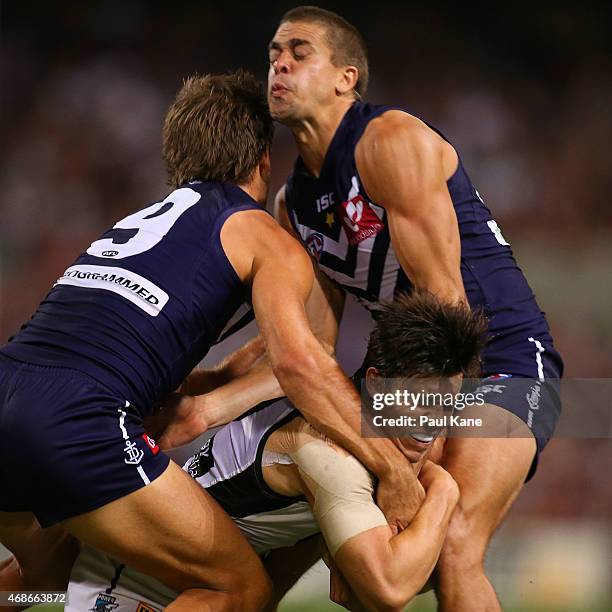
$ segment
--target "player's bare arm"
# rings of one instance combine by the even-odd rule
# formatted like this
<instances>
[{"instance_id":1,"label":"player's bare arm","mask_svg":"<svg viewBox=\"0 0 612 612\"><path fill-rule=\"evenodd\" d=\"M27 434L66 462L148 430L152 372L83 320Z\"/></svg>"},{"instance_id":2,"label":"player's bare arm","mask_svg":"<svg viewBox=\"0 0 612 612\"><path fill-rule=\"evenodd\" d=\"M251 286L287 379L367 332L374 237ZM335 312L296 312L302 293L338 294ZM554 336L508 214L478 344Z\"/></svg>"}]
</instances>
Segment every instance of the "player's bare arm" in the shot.
<instances>
[{"instance_id":1,"label":"player's bare arm","mask_svg":"<svg viewBox=\"0 0 612 612\"><path fill-rule=\"evenodd\" d=\"M199 368L193 371L181 386L180 393L173 394L166 399L163 405L147 422L149 434L156 438L162 449L170 449L190 442L209 429L226 424L260 403L282 397L284 392L279 384L268 359L263 338L259 334L212 369ZM316 268L314 282L306 304L306 310L312 331L329 355L334 355L340 320L344 305L345 294Z\"/></svg>"},{"instance_id":2,"label":"player's bare arm","mask_svg":"<svg viewBox=\"0 0 612 612\"><path fill-rule=\"evenodd\" d=\"M400 111L388 111L368 125L356 149L356 161L360 176L369 196L387 210L391 239L401 266L415 286L429 290L440 298L450 301L466 300L460 269L460 257L461 249L457 219L446 183L457 167L457 154L449 144L418 119Z\"/></svg>"},{"instance_id":3,"label":"player's bare arm","mask_svg":"<svg viewBox=\"0 0 612 612\"><path fill-rule=\"evenodd\" d=\"M377 502L390 520L392 528L396 527L392 516L403 516L405 520L396 526L400 529L404 528L417 511L424 497L423 489L411 470L404 470L406 480L401 487L406 491L405 498L400 502L406 505L403 511L398 502L399 499L391 486L382 479L377 490ZM288 216L285 200L285 189L283 186L276 195L274 207L274 213L280 224L295 235ZM402 464L406 461L402 452L402 447L395 440L367 439L369 444L379 444L390 449L390 456ZM372 473L379 475L370 465L362 461ZM317 313L309 312L311 319L317 320ZM323 311L325 302L321 301L318 305ZM327 286L334 286L332 282L327 279ZM318 317L325 318L323 313Z\"/></svg>"},{"instance_id":4,"label":"player's bare arm","mask_svg":"<svg viewBox=\"0 0 612 612\"><path fill-rule=\"evenodd\" d=\"M459 488L448 472L428 460L418 476L426 491L426 499L409 527L401 533L393 537L388 526L376 527L355 536L338 549L334 560L354 592L367 609L403 610L407 603L420 592L434 569L444 541L452 513L459 499Z\"/></svg>"},{"instance_id":5,"label":"player's bare arm","mask_svg":"<svg viewBox=\"0 0 612 612\"><path fill-rule=\"evenodd\" d=\"M306 495L323 534L333 562L342 573L359 600L369 610L400 610L420 591L432 572L441 549L452 512L459 498L458 487L448 472L427 460L419 476L426 491L426 499L408 528L396 536L386 523L382 514L372 498L373 488L369 474L358 462L299 417L272 433L266 444L266 450L289 455L294 463L290 465L274 464L263 469L265 480L272 489L284 495ZM411 465L417 471L425 452ZM339 587L342 581L336 579L335 584Z\"/></svg>"},{"instance_id":6,"label":"player's bare arm","mask_svg":"<svg viewBox=\"0 0 612 612\"><path fill-rule=\"evenodd\" d=\"M305 304L312 288L314 274L309 257L299 244L263 212L245 211L234 215L225 223L221 235L223 247L237 274L246 282L251 282L253 304L273 370L287 395L309 422L354 455L380 479L387 519L399 528L404 528L415 513L422 498L417 489L416 495L406 476L412 470L398 448L388 439L361 439L360 404L359 396L336 362L323 348L310 329L306 313Z\"/></svg>"},{"instance_id":7,"label":"player's bare arm","mask_svg":"<svg viewBox=\"0 0 612 612\"><path fill-rule=\"evenodd\" d=\"M191 402L202 418L202 426L207 429L225 424L243 414L248 410L263 402L282 397L284 392L278 382L266 353L263 338L259 335L222 362L221 367L223 384L200 396L195 397L185 396L181 399L183 404ZM344 293L336 287L317 270L312 288L306 304L306 311L312 331L324 350L333 356L338 333L338 328L344 303Z\"/></svg>"},{"instance_id":8,"label":"player's bare arm","mask_svg":"<svg viewBox=\"0 0 612 612\"><path fill-rule=\"evenodd\" d=\"M194 396L201 395L212 391L249 371L265 354L265 346L262 338L258 335L237 350L233 352L212 368L206 368L198 367L192 371L182 384L179 390L182 393Z\"/></svg>"},{"instance_id":9,"label":"player's bare arm","mask_svg":"<svg viewBox=\"0 0 612 612\"><path fill-rule=\"evenodd\" d=\"M162 449L171 449L189 443L211 428L223 425L240 416L259 403L284 396L284 394L271 368L265 352L265 346L261 336L257 336L225 359L215 368L197 368L187 378L181 386L178 393L174 393L167 397L157 411L146 420L147 432L157 440Z\"/></svg>"}]
</instances>

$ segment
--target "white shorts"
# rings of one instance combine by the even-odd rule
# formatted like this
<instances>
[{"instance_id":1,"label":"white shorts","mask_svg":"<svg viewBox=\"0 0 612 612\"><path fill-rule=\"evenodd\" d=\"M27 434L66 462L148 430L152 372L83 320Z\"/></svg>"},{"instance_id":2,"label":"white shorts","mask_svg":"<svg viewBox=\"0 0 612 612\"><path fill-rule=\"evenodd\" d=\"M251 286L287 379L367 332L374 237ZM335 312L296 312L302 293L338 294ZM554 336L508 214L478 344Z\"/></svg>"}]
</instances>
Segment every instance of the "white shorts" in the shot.
<instances>
[{"instance_id":1,"label":"white shorts","mask_svg":"<svg viewBox=\"0 0 612 612\"><path fill-rule=\"evenodd\" d=\"M179 595L155 579L127 567L103 553L84 545L73 569L69 585L65 612L160 612Z\"/></svg>"}]
</instances>

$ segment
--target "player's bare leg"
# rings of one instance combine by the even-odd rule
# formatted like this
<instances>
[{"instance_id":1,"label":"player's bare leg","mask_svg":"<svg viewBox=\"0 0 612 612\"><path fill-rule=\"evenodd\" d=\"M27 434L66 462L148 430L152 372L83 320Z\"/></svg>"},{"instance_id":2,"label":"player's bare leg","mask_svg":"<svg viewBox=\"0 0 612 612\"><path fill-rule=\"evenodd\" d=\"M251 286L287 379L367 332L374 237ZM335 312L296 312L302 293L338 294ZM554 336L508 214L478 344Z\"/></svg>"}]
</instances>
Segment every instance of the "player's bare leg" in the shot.
<instances>
[{"instance_id":1,"label":"player's bare leg","mask_svg":"<svg viewBox=\"0 0 612 612\"><path fill-rule=\"evenodd\" d=\"M80 548L79 542L60 525L43 529L32 513L0 513L0 541L16 556L13 560L0 568L0 590L51 590L66 591L72 567Z\"/></svg>"},{"instance_id":2,"label":"player's bare leg","mask_svg":"<svg viewBox=\"0 0 612 612\"><path fill-rule=\"evenodd\" d=\"M171 462L165 472L147 486L93 511L67 520L64 524L76 537L131 566L158 579L182 594L165 609L174 612L181 610L190 611L260 610L264 608L271 592L269 580L259 559L230 518L205 491L175 464Z\"/></svg>"},{"instance_id":3,"label":"player's bare leg","mask_svg":"<svg viewBox=\"0 0 612 612\"><path fill-rule=\"evenodd\" d=\"M452 475L460 488L460 500L454 512L438 563L436 593L440 609L444 612L489 612L502 610L495 592L484 572L484 558L491 537L521 490L535 454L536 443L529 429L518 417L496 406L486 405L479 409L496 411L517 437L497 438L452 437L446 440L442 464ZM466 409L462 416L474 416Z\"/></svg>"}]
</instances>

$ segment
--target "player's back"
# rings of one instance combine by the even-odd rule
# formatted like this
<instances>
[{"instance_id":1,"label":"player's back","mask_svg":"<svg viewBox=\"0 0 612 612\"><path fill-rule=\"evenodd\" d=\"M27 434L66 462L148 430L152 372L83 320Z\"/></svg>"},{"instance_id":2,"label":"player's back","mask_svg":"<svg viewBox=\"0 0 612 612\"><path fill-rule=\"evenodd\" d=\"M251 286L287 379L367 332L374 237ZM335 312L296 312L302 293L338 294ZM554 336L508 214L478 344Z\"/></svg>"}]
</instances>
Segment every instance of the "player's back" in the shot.
<instances>
[{"instance_id":1,"label":"player's back","mask_svg":"<svg viewBox=\"0 0 612 612\"><path fill-rule=\"evenodd\" d=\"M186 375L202 358L224 329L245 306L245 288L231 266L221 246L220 231L227 218L236 211L261 208L244 191L229 183L191 182L174 191L163 200L124 218L92 244L58 280L32 317L1 351L18 360L43 365L65 366L86 373L132 403L142 413L146 413L159 398L177 387Z\"/></svg>"}]
</instances>

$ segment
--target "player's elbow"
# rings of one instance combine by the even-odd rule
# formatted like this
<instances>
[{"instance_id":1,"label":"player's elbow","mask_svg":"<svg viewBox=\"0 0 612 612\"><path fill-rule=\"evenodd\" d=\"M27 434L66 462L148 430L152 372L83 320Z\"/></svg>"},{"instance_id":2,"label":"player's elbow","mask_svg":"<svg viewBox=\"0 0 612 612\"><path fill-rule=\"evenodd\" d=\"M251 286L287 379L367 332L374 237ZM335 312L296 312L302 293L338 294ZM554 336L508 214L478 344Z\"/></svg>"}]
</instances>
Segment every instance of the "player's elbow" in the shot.
<instances>
[{"instance_id":1,"label":"player's elbow","mask_svg":"<svg viewBox=\"0 0 612 612\"><path fill-rule=\"evenodd\" d=\"M367 609L379 612L401 612L405 607L412 597L406 597L401 591L398 586L387 580L376 580L371 583L371 589L368 598Z\"/></svg>"},{"instance_id":2,"label":"player's elbow","mask_svg":"<svg viewBox=\"0 0 612 612\"><path fill-rule=\"evenodd\" d=\"M272 368L278 380L283 388L292 388L297 385L301 385L308 384L319 369L319 364L316 356L301 347L290 350L285 350L276 359L272 360Z\"/></svg>"},{"instance_id":3,"label":"player's elbow","mask_svg":"<svg viewBox=\"0 0 612 612\"><path fill-rule=\"evenodd\" d=\"M422 585L403 573L399 574L395 577L389 571L389 565L377 571L374 571L370 574L371 580L369 580L368 609L375 610L381 612L401 612L406 606L419 592Z\"/></svg>"}]
</instances>

